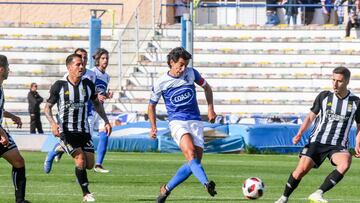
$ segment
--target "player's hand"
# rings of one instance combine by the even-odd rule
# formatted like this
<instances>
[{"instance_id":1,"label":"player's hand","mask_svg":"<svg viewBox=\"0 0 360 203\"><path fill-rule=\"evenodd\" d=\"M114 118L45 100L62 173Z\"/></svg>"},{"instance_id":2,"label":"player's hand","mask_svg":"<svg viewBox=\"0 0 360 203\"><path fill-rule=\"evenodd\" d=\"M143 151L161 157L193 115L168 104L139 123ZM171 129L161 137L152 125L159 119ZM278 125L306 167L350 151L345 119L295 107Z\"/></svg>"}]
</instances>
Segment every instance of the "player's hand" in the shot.
<instances>
[{"instance_id":1,"label":"player's hand","mask_svg":"<svg viewBox=\"0 0 360 203\"><path fill-rule=\"evenodd\" d=\"M13 117L11 118L13 122L17 125L17 128L22 128L22 122L20 117L13 115L15 116L11 116Z\"/></svg>"},{"instance_id":2,"label":"player's hand","mask_svg":"<svg viewBox=\"0 0 360 203\"><path fill-rule=\"evenodd\" d=\"M208 114L208 118L210 123L214 123L217 116L215 112L213 111L209 111Z\"/></svg>"},{"instance_id":3,"label":"player's hand","mask_svg":"<svg viewBox=\"0 0 360 203\"><path fill-rule=\"evenodd\" d=\"M60 137L59 126L57 123L55 123L51 125L51 130L54 136L59 137Z\"/></svg>"},{"instance_id":4,"label":"player's hand","mask_svg":"<svg viewBox=\"0 0 360 203\"><path fill-rule=\"evenodd\" d=\"M296 134L298 135L294 136L292 141L295 146L300 140L301 138L301 135L300 134Z\"/></svg>"},{"instance_id":5,"label":"player's hand","mask_svg":"<svg viewBox=\"0 0 360 203\"><path fill-rule=\"evenodd\" d=\"M104 126L107 133L107 136L110 136L112 132L112 125L111 127L110 123L106 123Z\"/></svg>"},{"instance_id":6,"label":"player's hand","mask_svg":"<svg viewBox=\"0 0 360 203\"><path fill-rule=\"evenodd\" d=\"M98 99L101 103L104 103L107 98L106 96L100 94L99 93L97 97Z\"/></svg>"},{"instance_id":7,"label":"player's hand","mask_svg":"<svg viewBox=\"0 0 360 203\"><path fill-rule=\"evenodd\" d=\"M157 135L157 128L152 128L149 133L149 137L152 139L156 139Z\"/></svg>"},{"instance_id":8,"label":"player's hand","mask_svg":"<svg viewBox=\"0 0 360 203\"><path fill-rule=\"evenodd\" d=\"M3 129L0 129L0 144L6 147L9 143L9 140L7 135Z\"/></svg>"},{"instance_id":9,"label":"player's hand","mask_svg":"<svg viewBox=\"0 0 360 203\"><path fill-rule=\"evenodd\" d=\"M107 94L107 98L110 99L114 98L113 97L114 92L109 90L108 90Z\"/></svg>"},{"instance_id":10,"label":"player's hand","mask_svg":"<svg viewBox=\"0 0 360 203\"><path fill-rule=\"evenodd\" d=\"M355 152L355 156L356 158L360 158L360 146L359 145L355 146L355 150L354 148Z\"/></svg>"}]
</instances>

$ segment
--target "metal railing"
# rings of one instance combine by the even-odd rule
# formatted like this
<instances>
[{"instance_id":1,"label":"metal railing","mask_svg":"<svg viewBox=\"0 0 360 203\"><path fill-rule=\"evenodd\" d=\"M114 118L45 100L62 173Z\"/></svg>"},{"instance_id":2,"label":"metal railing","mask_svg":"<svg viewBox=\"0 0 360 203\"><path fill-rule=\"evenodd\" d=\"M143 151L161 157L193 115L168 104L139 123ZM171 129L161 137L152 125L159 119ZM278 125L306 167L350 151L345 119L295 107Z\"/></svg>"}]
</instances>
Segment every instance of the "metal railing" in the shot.
<instances>
[{"instance_id":1,"label":"metal railing","mask_svg":"<svg viewBox=\"0 0 360 203\"><path fill-rule=\"evenodd\" d=\"M225 2L221 3L211 3L201 2L194 7L194 23L199 25L204 24L227 25L243 24L246 25L262 25L266 24L267 18L267 14L266 9L275 7L277 10L277 15L279 16L281 23L285 23L285 13L284 8L289 7L297 7L299 11L298 17L302 17L308 10L315 9L322 9L322 7L332 8L337 7L342 7L346 10L350 9L353 5L337 5L331 4L331 5L311 4L268 4L252 2L250 3L241 3L237 0L234 4L234 2L229 3ZM187 5L181 4L161 4L161 12L163 12L164 7L188 7ZM323 24L321 19L315 19L316 24ZM319 13L313 17L315 18L319 18ZM162 18L160 24L164 24L163 19ZM333 24L337 24L335 21Z\"/></svg>"}]
</instances>

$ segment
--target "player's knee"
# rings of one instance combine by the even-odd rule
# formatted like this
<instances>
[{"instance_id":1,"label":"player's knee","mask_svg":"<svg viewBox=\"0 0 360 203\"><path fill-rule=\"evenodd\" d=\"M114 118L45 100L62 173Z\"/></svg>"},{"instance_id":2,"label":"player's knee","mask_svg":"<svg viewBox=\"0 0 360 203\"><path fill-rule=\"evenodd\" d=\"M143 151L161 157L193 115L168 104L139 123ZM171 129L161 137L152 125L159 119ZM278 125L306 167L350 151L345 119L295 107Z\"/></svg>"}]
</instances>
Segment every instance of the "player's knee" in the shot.
<instances>
[{"instance_id":1,"label":"player's knee","mask_svg":"<svg viewBox=\"0 0 360 203\"><path fill-rule=\"evenodd\" d=\"M296 179L300 179L308 173L308 172L307 168L303 167L298 167L293 173L293 177Z\"/></svg>"},{"instance_id":2,"label":"player's knee","mask_svg":"<svg viewBox=\"0 0 360 203\"><path fill-rule=\"evenodd\" d=\"M345 174L348 170L350 168L351 162L343 162L345 163L338 164L336 168L341 174Z\"/></svg>"},{"instance_id":3,"label":"player's knee","mask_svg":"<svg viewBox=\"0 0 360 203\"><path fill-rule=\"evenodd\" d=\"M21 168L25 166L25 162L22 156L20 155L16 157L12 163L12 166L16 168Z\"/></svg>"}]
</instances>

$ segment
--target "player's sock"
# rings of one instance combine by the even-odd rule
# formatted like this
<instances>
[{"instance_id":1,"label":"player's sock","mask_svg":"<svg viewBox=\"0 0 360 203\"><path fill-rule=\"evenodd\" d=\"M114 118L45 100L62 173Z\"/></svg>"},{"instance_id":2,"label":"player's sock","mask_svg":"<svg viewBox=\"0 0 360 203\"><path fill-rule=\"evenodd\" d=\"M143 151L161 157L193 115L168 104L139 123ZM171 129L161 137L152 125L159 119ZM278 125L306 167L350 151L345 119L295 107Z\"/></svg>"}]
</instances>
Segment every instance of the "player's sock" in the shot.
<instances>
[{"instance_id":1,"label":"player's sock","mask_svg":"<svg viewBox=\"0 0 360 203\"><path fill-rule=\"evenodd\" d=\"M108 137L106 132L99 132L99 142L97 148L97 152L96 165L102 165L107 149Z\"/></svg>"},{"instance_id":2,"label":"player's sock","mask_svg":"<svg viewBox=\"0 0 360 203\"><path fill-rule=\"evenodd\" d=\"M13 182L15 189L15 193L16 201L17 203L20 202L24 201L25 195L26 185L25 168L26 167L18 168L13 167L12 170L12 176Z\"/></svg>"},{"instance_id":3,"label":"player's sock","mask_svg":"<svg viewBox=\"0 0 360 203\"><path fill-rule=\"evenodd\" d=\"M177 186L187 179L192 173L192 172L188 163L186 163L180 167L177 171L176 173L169 182L165 186L168 191L171 191Z\"/></svg>"},{"instance_id":4,"label":"player's sock","mask_svg":"<svg viewBox=\"0 0 360 203\"><path fill-rule=\"evenodd\" d=\"M192 160L188 162L189 165L192 172L195 176L201 183L201 184L205 186L206 183L208 183L208 179L202 166L199 160L195 158L195 159Z\"/></svg>"},{"instance_id":5,"label":"player's sock","mask_svg":"<svg viewBox=\"0 0 360 203\"><path fill-rule=\"evenodd\" d=\"M323 191L324 194L326 192L335 186L338 182L340 182L344 175L339 172L339 171L335 169L335 170L330 173L326 178L323 183L320 187L319 189Z\"/></svg>"},{"instance_id":6,"label":"player's sock","mask_svg":"<svg viewBox=\"0 0 360 203\"><path fill-rule=\"evenodd\" d=\"M296 189L301 180L302 179L297 180L294 178L292 174L290 174L288 181L285 186L285 187L284 191L283 196L288 197L290 196L292 192Z\"/></svg>"},{"instance_id":7,"label":"player's sock","mask_svg":"<svg viewBox=\"0 0 360 203\"><path fill-rule=\"evenodd\" d=\"M75 167L75 173L79 184L80 184L83 194L85 195L91 192L89 190L88 187L88 182L86 169L80 169L77 167Z\"/></svg>"}]
</instances>

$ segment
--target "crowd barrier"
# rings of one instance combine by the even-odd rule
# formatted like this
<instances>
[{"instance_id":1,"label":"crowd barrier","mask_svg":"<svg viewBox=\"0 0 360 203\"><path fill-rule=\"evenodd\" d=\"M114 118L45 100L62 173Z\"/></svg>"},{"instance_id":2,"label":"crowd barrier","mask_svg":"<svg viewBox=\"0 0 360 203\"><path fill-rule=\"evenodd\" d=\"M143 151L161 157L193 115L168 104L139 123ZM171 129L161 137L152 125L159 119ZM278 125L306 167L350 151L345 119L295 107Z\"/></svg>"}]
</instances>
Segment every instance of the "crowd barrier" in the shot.
<instances>
[{"instance_id":1,"label":"crowd barrier","mask_svg":"<svg viewBox=\"0 0 360 203\"><path fill-rule=\"evenodd\" d=\"M306 144L312 128L305 132L300 142L296 145L292 145L292 139L296 134L300 126L297 124L230 124L226 125L205 123L204 133L206 142L204 151L210 153L236 153L245 151L247 149L252 149L258 152L295 153L299 152L302 147ZM169 131L167 122L162 121L157 123L158 129L158 136L155 140L148 137L150 126L148 122L142 122L132 123L122 126L117 126L113 128L113 133L110 138L108 144L108 151L138 152L180 152L180 150L171 136ZM49 151L54 145L59 140L51 135L13 135L14 139L21 150ZM356 130L354 126L350 131L349 140L349 147L354 149L355 143ZM98 138L95 134L93 137L95 147L98 142Z\"/></svg>"}]
</instances>

